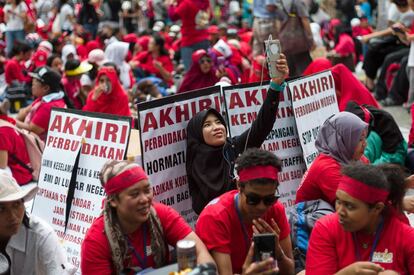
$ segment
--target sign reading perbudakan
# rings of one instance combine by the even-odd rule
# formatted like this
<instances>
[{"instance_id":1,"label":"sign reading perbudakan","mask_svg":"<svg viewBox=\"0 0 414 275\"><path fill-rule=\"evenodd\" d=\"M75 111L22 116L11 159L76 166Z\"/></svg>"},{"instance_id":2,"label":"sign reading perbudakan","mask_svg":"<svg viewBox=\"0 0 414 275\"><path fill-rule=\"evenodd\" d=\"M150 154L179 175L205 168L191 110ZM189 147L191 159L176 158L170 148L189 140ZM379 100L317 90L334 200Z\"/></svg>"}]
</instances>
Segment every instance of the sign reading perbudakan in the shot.
<instances>
[{"instance_id":1,"label":"sign reading perbudakan","mask_svg":"<svg viewBox=\"0 0 414 275\"><path fill-rule=\"evenodd\" d=\"M301 145L303 150L303 155L307 168L319 154L315 146L315 141L320 128L326 119L334 114L339 112L335 88L334 79L330 71L326 71L321 73L316 74L295 80L288 83L288 87L291 94L294 114L296 119L296 123Z\"/></svg>"},{"instance_id":2,"label":"sign reading perbudakan","mask_svg":"<svg viewBox=\"0 0 414 275\"><path fill-rule=\"evenodd\" d=\"M286 88L280 95L280 101L278 110L276 116L276 121L271 131L262 146L263 149L274 153L282 160L283 169L279 174L279 192L281 196L281 201L286 208L294 205L296 192L304 172L306 168L303 161L302 152L296 128L293 111L289 94ZM237 136L248 130L255 119L267 95L267 91L269 86L267 81L265 85L260 86L260 83L255 83L244 85L227 87L223 89L227 112L230 131L232 137Z\"/></svg>"},{"instance_id":3,"label":"sign reading perbudakan","mask_svg":"<svg viewBox=\"0 0 414 275\"><path fill-rule=\"evenodd\" d=\"M149 177L154 193L155 200L162 203L173 207L190 225L194 225L197 217L192 208L191 200L189 192L185 166L186 156L186 128L189 120L197 113L205 109L214 108L220 111L222 109L220 98L220 88L217 86L168 97L144 103L138 105L141 140L142 164Z\"/></svg>"},{"instance_id":4,"label":"sign reading perbudakan","mask_svg":"<svg viewBox=\"0 0 414 275\"><path fill-rule=\"evenodd\" d=\"M54 228L66 249L70 263L78 267L80 263L80 247L86 232L93 222L100 214L102 210L102 204L105 194L104 190L101 186L99 178L101 168L105 162L111 159L118 160L123 160L126 155L127 146L130 132L131 118L63 109L52 109L45 149L42 158L42 165L38 184L39 189L34 202L32 213L47 221ZM76 184L74 197L67 222L67 229L64 233L67 193L75 161L80 150L78 169L76 173Z\"/></svg>"}]
</instances>

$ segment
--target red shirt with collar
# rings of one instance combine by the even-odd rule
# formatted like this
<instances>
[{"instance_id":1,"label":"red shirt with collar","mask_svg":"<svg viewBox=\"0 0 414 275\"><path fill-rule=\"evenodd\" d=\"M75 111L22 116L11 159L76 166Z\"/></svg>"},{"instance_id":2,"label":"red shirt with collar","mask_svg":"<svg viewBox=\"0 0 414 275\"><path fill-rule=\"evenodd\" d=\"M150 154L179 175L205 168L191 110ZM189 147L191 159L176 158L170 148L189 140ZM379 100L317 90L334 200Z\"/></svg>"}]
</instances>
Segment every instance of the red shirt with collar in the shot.
<instances>
[{"instance_id":1,"label":"red shirt with collar","mask_svg":"<svg viewBox=\"0 0 414 275\"><path fill-rule=\"evenodd\" d=\"M201 213L196 225L196 232L210 251L212 250L221 253L230 254L231 258L233 273L241 273L243 264L247 255L253 233L252 224L245 224L249 240L249 243L246 244L242 226L235 207L234 199L238 192L236 189L228 192L213 200L207 205ZM270 207L262 218L270 225L272 217L280 228L280 234L279 239L280 241L289 236L290 230L283 205L279 201Z\"/></svg>"},{"instance_id":2,"label":"red shirt with collar","mask_svg":"<svg viewBox=\"0 0 414 275\"><path fill-rule=\"evenodd\" d=\"M112 261L112 257L110 245L104 230L104 219L102 215L97 219L96 219L88 231L82 244L81 253L81 272L85 275L96 275L113 274L115 273ZM174 209L165 205L158 203L153 203L153 206L161 223L163 229L165 240L169 245L175 246L178 241L184 238L193 231L184 220ZM142 259L144 255L143 242L143 230L141 226L137 231L129 235L133 246ZM150 254L147 258L147 267L154 267L155 264L150 249L150 233L148 229L146 232L146 239L147 253ZM139 262L132 254L131 256L132 266L140 266Z\"/></svg>"},{"instance_id":3,"label":"red shirt with collar","mask_svg":"<svg viewBox=\"0 0 414 275\"><path fill-rule=\"evenodd\" d=\"M313 230L310 238L306 261L306 275L317 275L321 274L328 275L334 274L345 267L357 261L355 250L359 249L361 257L360 261L368 261L370 256L375 237L375 235L369 235L358 232L357 237L358 243L355 243L351 232L345 231L341 225L337 214L333 213L318 220ZM379 237L378 243L374 251L372 262L380 265L385 269L393 270L401 274L414 274L414 229L401 221L393 215L389 215L385 218L383 228ZM369 244L364 249L363 243Z\"/></svg>"},{"instance_id":4,"label":"red shirt with collar","mask_svg":"<svg viewBox=\"0 0 414 275\"><path fill-rule=\"evenodd\" d=\"M7 62L5 68L5 79L7 84L9 85L11 84L13 80L17 80L20 82L25 82L27 83L31 81L31 79L29 76L25 76L23 73L26 69L22 63L18 61L14 56L13 58L8 61Z\"/></svg>"}]
</instances>

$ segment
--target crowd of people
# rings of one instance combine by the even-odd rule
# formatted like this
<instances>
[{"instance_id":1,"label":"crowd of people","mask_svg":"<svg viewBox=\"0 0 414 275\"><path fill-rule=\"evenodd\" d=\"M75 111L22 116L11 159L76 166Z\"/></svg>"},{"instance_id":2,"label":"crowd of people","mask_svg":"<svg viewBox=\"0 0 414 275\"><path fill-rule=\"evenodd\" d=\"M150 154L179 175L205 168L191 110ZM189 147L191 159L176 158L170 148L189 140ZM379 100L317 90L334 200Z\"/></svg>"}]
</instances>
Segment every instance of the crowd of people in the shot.
<instances>
[{"instance_id":1,"label":"crowd of people","mask_svg":"<svg viewBox=\"0 0 414 275\"><path fill-rule=\"evenodd\" d=\"M414 188L413 166L414 126L407 142L393 117L381 106L402 105L414 115L414 49L410 45L414 39L414 0L373 1L369 0L150 0L146 1L94 0L0 0L0 274L72 274L76 272L51 226L25 210L24 203L36 196L37 186L28 184L36 179L21 129L29 131L45 141L52 108L67 108L136 118L137 103L213 86L269 81L267 96L250 128L240 135L229 138L227 122L217 109L199 111L187 124L186 170L193 209L198 218L194 229L171 207L153 201L154 195L148 176L141 167L128 161L108 161L100 170L100 181L106 194L102 212L88 230L82 243L79 270L82 274L133 274L151 268L157 269L175 262L175 251L170 249L183 239L194 241L197 265L209 263L220 274L414 274L414 232L405 213L414 212L414 197L406 194L407 189ZM291 212L314 220L305 229L305 246L298 245L298 220L293 221L280 201L278 175L283 169L282 161L275 154L259 149L276 122L279 103L287 79L309 75L330 69L334 80L340 112L327 119L321 126L315 144L319 154L301 180ZM275 64L279 77L270 78L263 43L270 36L281 41L282 52ZM256 259L254 235L269 233L274 237L274 253L270 258ZM323 215L314 216L317 207L303 209L303 204L318 205L322 202L327 206Z\"/></svg>"}]
</instances>

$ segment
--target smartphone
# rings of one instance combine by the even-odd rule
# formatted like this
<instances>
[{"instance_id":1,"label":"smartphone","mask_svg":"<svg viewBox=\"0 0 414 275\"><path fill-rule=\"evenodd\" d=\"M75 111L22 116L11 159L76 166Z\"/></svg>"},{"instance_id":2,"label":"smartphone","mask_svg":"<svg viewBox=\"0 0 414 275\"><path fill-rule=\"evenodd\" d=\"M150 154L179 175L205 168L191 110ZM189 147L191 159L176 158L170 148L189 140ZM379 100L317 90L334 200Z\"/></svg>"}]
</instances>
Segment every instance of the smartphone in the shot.
<instances>
[{"instance_id":1,"label":"smartphone","mask_svg":"<svg viewBox=\"0 0 414 275\"><path fill-rule=\"evenodd\" d=\"M101 86L103 93L107 94L110 93L110 84L107 82L106 82Z\"/></svg>"},{"instance_id":2,"label":"smartphone","mask_svg":"<svg viewBox=\"0 0 414 275\"><path fill-rule=\"evenodd\" d=\"M269 74L271 78L279 77L283 76L281 72L278 71L276 67L276 63L280 56L281 50L281 46L280 41L276 39L271 39L273 38L270 34L268 40L264 41L265 45L266 59L268 66Z\"/></svg>"},{"instance_id":3,"label":"smartphone","mask_svg":"<svg viewBox=\"0 0 414 275\"><path fill-rule=\"evenodd\" d=\"M394 32L404 34L405 33L402 29L394 27L392 27L392 29Z\"/></svg>"},{"instance_id":4,"label":"smartphone","mask_svg":"<svg viewBox=\"0 0 414 275\"><path fill-rule=\"evenodd\" d=\"M265 260L271 257L275 260L275 234L267 233L263 233L265 234L257 234L253 236L254 246L254 259L256 262Z\"/></svg>"}]
</instances>

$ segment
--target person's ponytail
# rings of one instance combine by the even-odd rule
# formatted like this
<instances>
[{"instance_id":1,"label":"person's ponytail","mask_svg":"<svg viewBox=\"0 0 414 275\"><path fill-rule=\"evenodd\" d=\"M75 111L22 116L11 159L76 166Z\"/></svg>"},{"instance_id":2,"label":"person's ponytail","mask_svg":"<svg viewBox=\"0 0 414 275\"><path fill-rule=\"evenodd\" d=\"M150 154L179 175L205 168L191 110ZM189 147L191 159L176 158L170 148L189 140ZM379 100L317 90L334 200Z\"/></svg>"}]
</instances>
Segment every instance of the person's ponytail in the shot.
<instances>
[{"instance_id":1,"label":"person's ponytail","mask_svg":"<svg viewBox=\"0 0 414 275\"><path fill-rule=\"evenodd\" d=\"M377 166L385 175L390 186L389 200L392 206L396 208L399 211L403 211L402 207L403 201L406 191L406 178L409 174L407 170L401 166L396 164L382 164Z\"/></svg>"}]
</instances>

